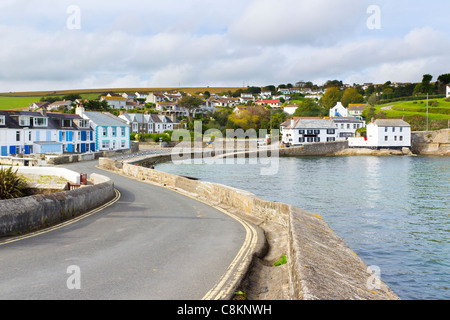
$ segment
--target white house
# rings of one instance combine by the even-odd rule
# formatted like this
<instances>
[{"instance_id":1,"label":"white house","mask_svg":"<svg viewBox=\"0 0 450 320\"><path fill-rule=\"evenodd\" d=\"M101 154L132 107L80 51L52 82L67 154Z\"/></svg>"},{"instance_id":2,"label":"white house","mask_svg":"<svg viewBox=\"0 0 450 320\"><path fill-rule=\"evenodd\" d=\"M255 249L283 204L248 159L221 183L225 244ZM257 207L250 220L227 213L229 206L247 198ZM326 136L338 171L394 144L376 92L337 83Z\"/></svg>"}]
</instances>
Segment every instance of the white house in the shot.
<instances>
[{"instance_id":1,"label":"white house","mask_svg":"<svg viewBox=\"0 0 450 320\"><path fill-rule=\"evenodd\" d=\"M164 131L177 129L179 127L179 123L176 119L176 115L169 116L153 114L133 113L120 113L119 117L131 126L131 132L136 133L163 133Z\"/></svg>"},{"instance_id":2,"label":"white house","mask_svg":"<svg viewBox=\"0 0 450 320\"><path fill-rule=\"evenodd\" d=\"M107 112L89 112L84 110L84 107L77 107L75 113L84 119L89 120L90 127L94 130L94 134L96 151L119 150L130 149L130 125L123 120Z\"/></svg>"},{"instance_id":3,"label":"white house","mask_svg":"<svg viewBox=\"0 0 450 320\"><path fill-rule=\"evenodd\" d=\"M336 106L330 109L329 116L332 117L347 117L349 116L348 109L343 106L341 102L337 102Z\"/></svg>"},{"instance_id":4,"label":"white house","mask_svg":"<svg viewBox=\"0 0 450 320\"><path fill-rule=\"evenodd\" d=\"M355 137L356 135L356 130L365 127L365 122L355 117L338 117L336 118L331 118L335 124L337 131L337 140L341 141L342 140L346 140L351 137Z\"/></svg>"},{"instance_id":5,"label":"white house","mask_svg":"<svg viewBox=\"0 0 450 320\"><path fill-rule=\"evenodd\" d=\"M72 108L72 101L68 100L64 100L62 101L56 101L47 106L47 110L49 111L53 110L55 111L59 110L60 107L62 107L67 110L71 110Z\"/></svg>"},{"instance_id":6,"label":"white house","mask_svg":"<svg viewBox=\"0 0 450 320\"><path fill-rule=\"evenodd\" d=\"M89 122L77 115L60 113L48 113L43 110L38 112L4 111L0 112L0 148L2 156L6 156L18 154L51 154L74 153L83 153L90 152L95 150L95 143L92 129L90 127Z\"/></svg>"},{"instance_id":7,"label":"white house","mask_svg":"<svg viewBox=\"0 0 450 320\"><path fill-rule=\"evenodd\" d=\"M283 111L288 114L291 115L293 115L297 109L298 107L298 105L285 105L287 106L283 107Z\"/></svg>"},{"instance_id":8,"label":"white house","mask_svg":"<svg viewBox=\"0 0 450 320\"><path fill-rule=\"evenodd\" d=\"M300 145L306 143L337 141L337 131L335 123L331 119L309 118L294 118L283 123L280 128L280 131L282 135L282 142L291 146Z\"/></svg>"},{"instance_id":9,"label":"white house","mask_svg":"<svg viewBox=\"0 0 450 320\"><path fill-rule=\"evenodd\" d=\"M450 85L449 83L446 87L446 97L449 98L450 96Z\"/></svg>"},{"instance_id":10,"label":"white house","mask_svg":"<svg viewBox=\"0 0 450 320\"><path fill-rule=\"evenodd\" d=\"M374 148L378 149L382 148L399 149L406 147L407 148L411 148L411 125L404 121L399 119L379 119L367 124L367 129L366 138L357 137L348 139L349 143L349 147L358 148Z\"/></svg>"},{"instance_id":11,"label":"white house","mask_svg":"<svg viewBox=\"0 0 450 320\"><path fill-rule=\"evenodd\" d=\"M367 106L367 104L350 104L348 108L348 112L349 116L360 117L361 117L364 110Z\"/></svg>"},{"instance_id":12,"label":"white house","mask_svg":"<svg viewBox=\"0 0 450 320\"><path fill-rule=\"evenodd\" d=\"M127 98L120 96L114 96L108 95L106 96L102 96L100 99L100 101L102 101L106 100L109 106L114 109L119 109L126 108Z\"/></svg>"}]
</instances>

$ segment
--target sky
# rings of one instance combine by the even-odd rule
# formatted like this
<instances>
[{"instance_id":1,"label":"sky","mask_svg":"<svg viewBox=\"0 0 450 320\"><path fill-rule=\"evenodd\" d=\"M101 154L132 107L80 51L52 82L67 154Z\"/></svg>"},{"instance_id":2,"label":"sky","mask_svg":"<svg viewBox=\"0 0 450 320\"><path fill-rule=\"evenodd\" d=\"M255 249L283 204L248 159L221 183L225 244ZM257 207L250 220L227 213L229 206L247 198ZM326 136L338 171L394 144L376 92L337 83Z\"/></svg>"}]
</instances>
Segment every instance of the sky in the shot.
<instances>
[{"instance_id":1,"label":"sky","mask_svg":"<svg viewBox=\"0 0 450 320\"><path fill-rule=\"evenodd\" d=\"M432 74L435 81L440 74L450 73L450 0L419 1L415 0L182 0L147 1L127 0L92 1L82 0L0 0L0 92L108 88L123 88L232 86L237 87L275 85L308 81L320 85L329 80L340 80L347 83L421 82L423 74Z\"/></svg>"}]
</instances>

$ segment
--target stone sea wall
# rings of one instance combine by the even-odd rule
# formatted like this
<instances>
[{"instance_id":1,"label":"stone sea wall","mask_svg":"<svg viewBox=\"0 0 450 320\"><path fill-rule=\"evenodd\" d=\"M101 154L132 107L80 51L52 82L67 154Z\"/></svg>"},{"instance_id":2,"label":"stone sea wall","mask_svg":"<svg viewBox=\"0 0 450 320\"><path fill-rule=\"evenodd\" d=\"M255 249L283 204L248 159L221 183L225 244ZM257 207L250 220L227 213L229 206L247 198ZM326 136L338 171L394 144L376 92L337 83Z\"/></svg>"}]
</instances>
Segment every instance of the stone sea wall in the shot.
<instances>
[{"instance_id":1,"label":"stone sea wall","mask_svg":"<svg viewBox=\"0 0 450 320\"><path fill-rule=\"evenodd\" d=\"M263 262L262 267L266 269L264 278L269 288L275 288L275 294L266 293L264 297L268 299L331 300L398 300L398 296L385 284L371 272L364 263L327 224L320 216L283 203L266 201L249 192L218 184L194 180L124 162L119 165L113 159L99 158L99 166L139 180L175 190L197 198L209 204L223 208L229 212L255 224L264 230L267 239L276 255L283 252L287 257L287 264L280 269ZM286 284L286 290L276 291ZM253 266L253 273L259 273L255 268L256 262ZM242 278L242 285L249 282Z\"/></svg>"}]
</instances>

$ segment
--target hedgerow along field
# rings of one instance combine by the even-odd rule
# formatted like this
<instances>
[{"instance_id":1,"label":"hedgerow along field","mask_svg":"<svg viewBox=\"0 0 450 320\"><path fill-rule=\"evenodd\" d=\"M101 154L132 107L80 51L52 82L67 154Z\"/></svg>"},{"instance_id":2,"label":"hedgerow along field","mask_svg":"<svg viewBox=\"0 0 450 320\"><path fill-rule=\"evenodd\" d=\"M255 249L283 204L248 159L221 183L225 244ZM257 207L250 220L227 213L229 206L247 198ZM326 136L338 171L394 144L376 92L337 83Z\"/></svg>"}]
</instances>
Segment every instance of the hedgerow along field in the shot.
<instances>
[{"instance_id":1,"label":"hedgerow along field","mask_svg":"<svg viewBox=\"0 0 450 320\"><path fill-rule=\"evenodd\" d=\"M193 94L208 91L212 94L215 93L217 94L230 91L233 92L243 88L233 87L197 87L175 88L171 88L115 88L93 89L66 90L50 91L18 92L0 93L0 110L17 109L21 109L26 108L34 102L39 102L42 97L51 96L56 96L61 97L70 94L80 94L85 99L98 99L101 94L108 92L119 93L119 94L141 92L145 93L154 92L163 92L180 91Z\"/></svg>"}]
</instances>

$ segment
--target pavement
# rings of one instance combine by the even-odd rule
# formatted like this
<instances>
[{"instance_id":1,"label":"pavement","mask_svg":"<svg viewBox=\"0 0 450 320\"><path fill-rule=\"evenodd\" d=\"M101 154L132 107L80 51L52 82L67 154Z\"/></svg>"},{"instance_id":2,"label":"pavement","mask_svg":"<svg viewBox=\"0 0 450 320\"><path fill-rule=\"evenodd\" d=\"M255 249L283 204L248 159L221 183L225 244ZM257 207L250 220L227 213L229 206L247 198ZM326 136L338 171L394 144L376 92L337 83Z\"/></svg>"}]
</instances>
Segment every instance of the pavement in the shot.
<instances>
[{"instance_id":1,"label":"pavement","mask_svg":"<svg viewBox=\"0 0 450 320\"><path fill-rule=\"evenodd\" d=\"M118 201L100 211L61 227L9 243L0 238L0 300L43 300L47 299L58 300L196 300L204 298L226 272L241 249L246 238L245 227L233 218L214 208L178 193L128 178L96 168L98 160L64 165L63 167L82 173L98 173L112 178L120 195Z\"/></svg>"}]
</instances>

